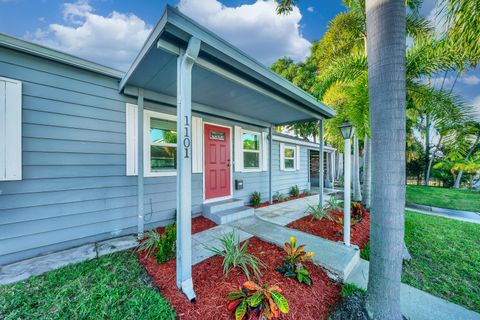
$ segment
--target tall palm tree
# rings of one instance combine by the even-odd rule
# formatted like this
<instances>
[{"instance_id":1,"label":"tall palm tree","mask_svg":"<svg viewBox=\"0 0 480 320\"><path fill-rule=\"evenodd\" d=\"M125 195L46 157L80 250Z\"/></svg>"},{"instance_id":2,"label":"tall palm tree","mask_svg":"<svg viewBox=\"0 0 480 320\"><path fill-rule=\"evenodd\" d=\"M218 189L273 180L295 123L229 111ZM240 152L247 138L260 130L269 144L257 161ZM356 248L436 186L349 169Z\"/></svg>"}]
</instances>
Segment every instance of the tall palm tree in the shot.
<instances>
[{"instance_id":1,"label":"tall palm tree","mask_svg":"<svg viewBox=\"0 0 480 320\"><path fill-rule=\"evenodd\" d=\"M372 138L372 182L371 247L367 301L366 307L372 319L402 319L400 304L400 283L402 267L402 258L404 231L405 185L406 107L406 12L404 0L366 0L366 24L368 44L368 76L370 104L370 127Z\"/></svg>"},{"instance_id":2,"label":"tall palm tree","mask_svg":"<svg viewBox=\"0 0 480 320\"><path fill-rule=\"evenodd\" d=\"M463 160L455 164L455 165L452 167L458 171L463 171L467 173L470 177L469 182L469 188L472 189L473 187L474 181L474 177L479 174L480 174L480 155L476 155L476 156Z\"/></svg>"}]
</instances>

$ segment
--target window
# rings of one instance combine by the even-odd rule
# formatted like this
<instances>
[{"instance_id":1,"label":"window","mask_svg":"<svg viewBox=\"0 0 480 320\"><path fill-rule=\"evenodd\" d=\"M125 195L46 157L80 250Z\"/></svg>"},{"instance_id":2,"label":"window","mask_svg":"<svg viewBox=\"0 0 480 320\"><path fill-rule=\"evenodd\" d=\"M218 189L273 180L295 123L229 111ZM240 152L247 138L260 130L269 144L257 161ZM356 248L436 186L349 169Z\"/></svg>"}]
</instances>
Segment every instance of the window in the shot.
<instances>
[{"instance_id":1,"label":"window","mask_svg":"<svg viewBox=\"0 0 480 320\"><path fill-rule=\"evenodd\" d=\"M177 130L176 117L171 115L157 113L147 111L145 124L146 128L145 133L148 137L145 137L145 142L148 143L145 147L145 172L146 176L161 176L176 175L177 154Z\"/></svg>"},{"instance_id":2,"label":"window","mask_svg":"<svg viewBox=\"0 0 480 320\"><path fill-rule=\"evenodd\" d=\"M282 171L293 171L299 169L297 168L298 154L298 150L296 146L282 144L281 142L280 147L280 167Z\"/></svg>"},{"instance_id":3,"label":"window","mask_svg":"<svg viewBox=\"0 0 480 320\"><path fill-rule=\"evenodd\" d=\"M287 171L289 169L291 170L295 169L295 148L286 146L284 149L284 167Z\"/></svg>"},{"instance_id":4,"label":"window","mask_svg":"<svg viewBox=\"0 0 480 320\"><path fill-rule=\"evenodd\" d=\"M243 153L243 163L244 169L260 169L260 144L261 146L260 139L260 133L251 132L247 131L243 131L242 135Z\"/></svg>"}]
</instances>

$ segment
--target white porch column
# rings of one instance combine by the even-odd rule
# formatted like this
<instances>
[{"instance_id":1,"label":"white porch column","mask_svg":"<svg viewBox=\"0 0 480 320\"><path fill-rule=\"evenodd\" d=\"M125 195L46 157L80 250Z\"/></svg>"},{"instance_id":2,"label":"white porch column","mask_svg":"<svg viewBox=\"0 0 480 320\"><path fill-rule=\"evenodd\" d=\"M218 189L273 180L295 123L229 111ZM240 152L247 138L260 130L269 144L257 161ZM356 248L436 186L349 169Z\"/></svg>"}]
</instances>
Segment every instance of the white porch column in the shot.
<instances>
[{"instance_id":1,"label":"white porch column","mask_svg":"<svg viewBox=\"0 0 480 320\"><path fill-rule=\"evenodd\" d=\"M273 130L271 126L269 129L269 153L268 157L269 161L269 200L271 204L273 201L272 181L272 172L273 164L272 166L273 142Z\"/></svg>"},{"instance_id":2,"label":"white porch column","mask_svg":"<svg viewBox=\"0 0 480 320\"><path fill-rule=\"evenodd\" d=\"M332 151L330 154L330 169L331 183L332 189L334 189L335 183L335 151Z\"/></svg>"},{"instance_id":3,"label":"white porch column","mask_svg":"<svg viewBox=\"0 0 480 320\"><path fill-rule=\"evenodd\" d=\"M177 218L176 216L177 227L176 285L180 288L190 301L194 300L196 297L193 287L192 277L191 236L191 196L192 162L191 123L191 78L191 73L193 65L198 55L201 43L199 39L192 37L189 42L186 52L181 54L178 58L177 63Z\"/></svg>"},{"instance_id":4,"label":"white porch column","mask_svg":"<svg viewBox=\"0 0 480 320\"><path fill-rule=\"evenodd\" d=\"M141 239L143 238L144 230L144 102L143 89L139 89L138 93L137 108L137 160L137 224L137 228L138 238Z\"/></svg>"},{"instance_id":5,"label":"white porch column","mask_svg":"<svg viewBox=\"0 0 480 320\"><path fill-rule=\"evenodd\" d=\"M323 207L324 201L324 170L323 172L324 164L324 131L323 120L319 120L318 124L319 126L319 204L322 208Z\"/></svg>"}]
</instances>

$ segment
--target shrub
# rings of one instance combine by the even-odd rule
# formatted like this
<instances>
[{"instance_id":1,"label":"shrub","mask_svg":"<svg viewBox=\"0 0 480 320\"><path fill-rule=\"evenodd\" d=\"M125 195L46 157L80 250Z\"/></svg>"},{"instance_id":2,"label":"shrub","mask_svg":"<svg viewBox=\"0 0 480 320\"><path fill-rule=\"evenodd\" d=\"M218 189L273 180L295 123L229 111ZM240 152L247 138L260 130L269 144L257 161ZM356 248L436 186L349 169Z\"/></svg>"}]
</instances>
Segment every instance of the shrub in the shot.
<instances>
[{"instance_id":1,"label":"shrub","mask_svg":"<svg viewBox=\"0 0 480 320\"><path fill-rule=\"evenodd\" d=\"M312 190L307 189L306 188L303 192L304 195L311 195L314 194L310 191Z\"/></svg>"},{"instance_id":2,"label":"shrub","mask_svg":"<svg viewBox=\"0 0 480 320\"><path fill-rule=\"evenodd\" d=\"M345 298L349 297L355 293L365 294L366 290L358 287L354 284L350 284L350 283L344 285L341 290L341 295L344 299Z\"/></svg>"},{"instance_id":3,"label":"shrub","mask_svg":"<svg viewBox=\"0 0 480 320\"><path fill-rule=\"evenodd\" d=\"M327 200L324 206L327 210L335 211L336 210L340 210L341 208L341 203L334 195Z\"/></svg>"},{"instance_id":4,"label":"shrub","mask_svg":"<svg viewBox=\"0 0 480 320\"><path fill-rule=\"evenodd\" d=\"M300 191L298 185L294 185L296 186L292 186L289 191L290 196L294 197L298 197L300 193Z\"/></svg>"},{"instance_id":5,"label":"shrub","mask_svg":"<svg viewBox=\"0 0 480 320\"><path fill-rule=\"evenodd\" d=\"M311 286L312 282L308 271L303 264L308 261L311 261L312 255L313 257L313 252L306 252L304 249L305 245L300 245L296 248L296 238L292 236L289 242L284 243L284 249L287 255L283 260L284 264L276 269L287 277L296 278L298 282L307 284Z\"/></svg>"},{"instance_id":6,"label":"shrub","mask_svg":"<svg viewBox=\"0 0 480 320\"><path fill-rule=\"evenodd\" d=\"M241 246L239 240L234 231L231 232L226 234L222 237L218 239L223 247L221 248L211 247L207 247L207 249L219 256L223 257L223 270L225 274L229 274L230 270L238 267L244 272L248 279L250 279L251 270L257 279L261 275L260 268L266 266L260 259L253 255L246 252L248 245L248 240L244 242Z\"/></svg>"},{"instance_id":7,"label":"shrub","mask_svg":"<svg viewBox=\"0 0 480 320\"><path fill-rule=\"evenodd\" d=\"M155 230L152 230L145 233L145 240L141 242L137 249L139 250L146 251L147 257L153 254L158 263L162 264L168 261L175 256L176 230L175 224L171 224L166 226L165 231L162 235Z\"/></svg>"},{"instance_id":8,"label":"shrub","mask_svg":"<svg viewBox=\"0 0 480 320\"><path fill-rule=\"evenodd\" d=\"M364 218L366 213L368 213L368 212L363 206L360 202L352 202L351 205L351 216L360 222Z\"/></svg>"},{"instance_id":9,"label":"shrub","mask_svg":"<svg viewBox=\"0 0 480 320\"><path fill-rule=\"evenodd\" d=\"M285 199L284 195L278 191L273 195L273 200L280 202L284 201Z\"/></svg>"},{"instance_id":10,"label":"shrub","mask_svg":"<svg viewBox=\"0 0 480 320\"><path fill-rule=\"evenodd\" d=\"M339 233L343 233L344 224L344 220L343 217L339 217L336 222L335 229L336 232ZM359 220L358 219L358 218L351 216L350 221L350 227L352 227L361 221Z\"/></svg>"},{"instance_id":11,"label":"shrub","mask_svg":"<svg viewBox=\"0 0 480 320\"><path fill-rule=\"evenodd\" d=\"M236 320L253 319L267 319L278 318L280 317L280 313L287 314L289 310L288 300L281 294L281 289L276 285L269 286L266 284L262 287L252 281L247 281L236 291L232 292L227 296L228 302L227 308L231 313L231 318L235 318Z\"/></svg>"},{"instance_id":12,"label":"shrub","mask_svg":"<svg viewBox=\"0 0 480 320\"><path fill-rule=\"evenodd\" d=\"M324 218L328 218L326 219L331 220L333 219L329 212L325 209L319 205L314 205L308 204L308 206L304 213L306 213L312 216L312 219L321 220Z\"/></svg>"},{"instance_id":13,"label":"shrub","mask_svg":"<svg viewBox=\"0 0 480 320\"><path fill-rule=\"evenodd\" d=\"M260 204L261 200L261 193L256 191L252 193L250 197L250 202L252 206L258 206Z\"/></svg>"}]
</instances>

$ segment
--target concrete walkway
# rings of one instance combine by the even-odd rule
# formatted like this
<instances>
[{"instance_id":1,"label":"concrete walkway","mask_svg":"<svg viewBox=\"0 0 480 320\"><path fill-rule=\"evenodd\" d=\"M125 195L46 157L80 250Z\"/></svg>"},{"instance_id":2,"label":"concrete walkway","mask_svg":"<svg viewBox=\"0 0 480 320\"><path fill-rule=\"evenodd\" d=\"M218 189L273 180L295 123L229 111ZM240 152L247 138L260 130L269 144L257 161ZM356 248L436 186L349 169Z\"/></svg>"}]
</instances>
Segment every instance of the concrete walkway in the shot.
<instances>
[{"instance_id":1,"label":"concrete walkway","mask_svg":"<svg viewBox=\"0 0 480 320\"><path fill-rule=\"evenodd\" d=\"M347 247L342 244L334 242L306 233L300 231L264 221L254 217L233 222L231 225L236 228L253 235L263 240L280 246L289 241L290 236L296 236L298 244L306 244L306 250L314 252L313 262L322 267L328 272L331 277L342 282L348 276L359 260L359 250L353 247Z\"/></svg>"},{"instance_id":2,"label":"concrete walkway","mask_svg":"<svg viewBox=\"0 0 480 320\"><path fill-rule=\"evenodd\" d=\"M415 204L406 204L406 210L408 210L420 213L425 214L443 217L455 220L468 222L480 224L480 214L476 212L463 211L440 208L433 207Z\"/></svg>"},{"instance_id":3,"label":"concrete walkway","mask_svg":"<svg viewBox=\"0 0 480 320\"><path fill-rule=\"evenodd\" d=\"M403 315L408 319L413 320L480 320L480 314L474 312L456 304L452 303L410 286L402 283L401 286L401 307ZM368 281L369 265L368 261L361 259L347 278L345 283L351 283L366 290Z\"/></svg>"}]
</instances>

